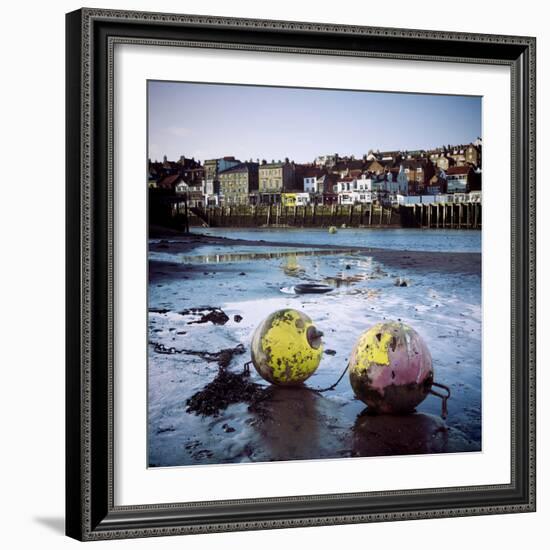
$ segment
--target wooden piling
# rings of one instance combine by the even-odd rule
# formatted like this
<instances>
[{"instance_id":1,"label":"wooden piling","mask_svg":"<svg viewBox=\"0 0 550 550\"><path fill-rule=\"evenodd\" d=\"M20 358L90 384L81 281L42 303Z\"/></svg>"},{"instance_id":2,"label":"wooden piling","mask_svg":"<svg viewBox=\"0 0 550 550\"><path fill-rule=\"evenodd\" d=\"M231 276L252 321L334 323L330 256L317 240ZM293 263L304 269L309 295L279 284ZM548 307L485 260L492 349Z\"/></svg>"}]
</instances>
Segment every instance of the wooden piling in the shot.
<instances>
[{"instance_id":1,"label":"wooden piling","mask_svg":"<svg viewBox=\"0 0 550 550\"><path fill-rule=\"evenodd\" d=\"M185 232L188 233L189 233L189 224L188 205L187 199L186 197L184 201L185 219L185 223L184 221L185 228Z\"/></svg>"},{"instance_id":2,"label":"wooden piling","mask_svg":"<svg viewBox=\"0 0 550 550\"><path fill-rule=\"evenodd\" d=\"M285 206L277 203L248 205L207 206L198 216L193 216L188 204L188 225L196 225L200 218L211 227L244 227L271 226L324 227L330 225L339 226L343 224L352 227L389 226L400 221L403 227L414 227L448 229L481 229L482 205L478 203L421 203L405 205L395 208L365 203L352 205L318 204ZM172 203L168 216L179 217L182 230L187 224L185 217L185 201Z\"/></svg>"}]
</instances>

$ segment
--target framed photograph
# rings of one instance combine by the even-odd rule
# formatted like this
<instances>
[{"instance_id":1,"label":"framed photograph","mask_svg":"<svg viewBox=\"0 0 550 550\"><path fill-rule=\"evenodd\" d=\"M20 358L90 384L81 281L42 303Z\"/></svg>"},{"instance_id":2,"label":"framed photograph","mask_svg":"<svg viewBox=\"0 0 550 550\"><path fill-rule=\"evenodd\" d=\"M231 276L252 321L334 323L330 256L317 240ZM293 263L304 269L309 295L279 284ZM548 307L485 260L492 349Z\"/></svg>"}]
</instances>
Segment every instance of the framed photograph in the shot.
<instances>
[{"instance_id":1,"label":"framed photograph","mask_svg":"<svg viewBox=\"0 0 550 550\"><path fill-rule=\"evenodd\" d=\"M535 38L183 15L83 9L67 14L67 536L91 540L535 511Z\"/></svg>"}]
</instances>

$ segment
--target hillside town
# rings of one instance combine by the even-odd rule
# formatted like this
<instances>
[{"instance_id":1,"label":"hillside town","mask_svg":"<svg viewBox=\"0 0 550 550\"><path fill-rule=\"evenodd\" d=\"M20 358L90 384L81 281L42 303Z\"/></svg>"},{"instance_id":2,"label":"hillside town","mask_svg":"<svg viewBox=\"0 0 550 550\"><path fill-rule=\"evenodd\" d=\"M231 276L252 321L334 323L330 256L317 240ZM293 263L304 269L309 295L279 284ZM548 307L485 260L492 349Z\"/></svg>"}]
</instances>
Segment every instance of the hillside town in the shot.
<instances>
[{"instance_id":1,"label":"hillside town","mask_svg":"<svg viewBox=\"0 0 550 550\"><path fill-rule=\"evenodd\" d=\"M166 155L162 161L148 159L148 185L151 194L183 196L190 207L205 208L211 206L271 205L275 204L285 206L377 204L387 207L425 203L481 202L482 142L479 137L473 143L443 146L430 150L402 151L370 151L359 158L334 154L319 156L309 163L298 163L286 158L282 160L250 159L245 161L229 156L202 161L182 155L178 161L168 160Z\"/></svg>"}]
</instances>

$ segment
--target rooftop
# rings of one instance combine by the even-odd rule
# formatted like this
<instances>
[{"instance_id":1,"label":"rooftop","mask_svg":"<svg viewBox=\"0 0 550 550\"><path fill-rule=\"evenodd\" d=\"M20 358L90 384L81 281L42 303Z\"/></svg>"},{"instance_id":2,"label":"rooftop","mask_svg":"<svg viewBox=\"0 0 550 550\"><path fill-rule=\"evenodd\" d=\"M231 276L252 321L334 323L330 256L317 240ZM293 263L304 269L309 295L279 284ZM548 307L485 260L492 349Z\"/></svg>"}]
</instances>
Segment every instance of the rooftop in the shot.
<instances>
[{"instance_id":1,"label":"rooftop","mask_svg":"<svg viewBox=\"0 0 550 550\"><path fill-rule=\"evenodd\" d=\"M469 166L453 166L449 167L447 171L446 170L447 175L463 175L467 174L471 171L471 167Z\"/></svg>"},{"instance_id":2,"label":"rooftop","mask_svg":"<svg viewBox=\"0 0 550 550\"><path fill-rule=\"evenodd\" d=\"M248 172L249 170L258 169L258 163L245 162L235 166L229 168L219 172L219 175L234 173L241 173Z\"/></svg>"}]
</instances>

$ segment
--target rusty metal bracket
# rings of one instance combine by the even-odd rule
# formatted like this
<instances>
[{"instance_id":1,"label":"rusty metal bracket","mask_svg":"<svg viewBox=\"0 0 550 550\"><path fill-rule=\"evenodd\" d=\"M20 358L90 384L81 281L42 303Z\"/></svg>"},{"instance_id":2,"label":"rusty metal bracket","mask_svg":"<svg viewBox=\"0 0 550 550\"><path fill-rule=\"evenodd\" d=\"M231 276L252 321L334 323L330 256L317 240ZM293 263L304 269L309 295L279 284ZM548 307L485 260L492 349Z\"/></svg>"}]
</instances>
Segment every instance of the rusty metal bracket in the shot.
<instances>
[{"instance_id":1,"label":"rusty metal bracket","mask_svg":"<svg viewBox=\"0 0 550 550\"><path fill-rule=\"evenodd\" d=\"M448 413L447 405L447 401L451 396L451 392L449 387L443 384L438 383L433 381L432 386L429 392L430 393L442 399L442 408L441 417L446 420ZM446 395L433 390L433 386L440 388L446 391Z\"/></svg>"}]
</instances>

